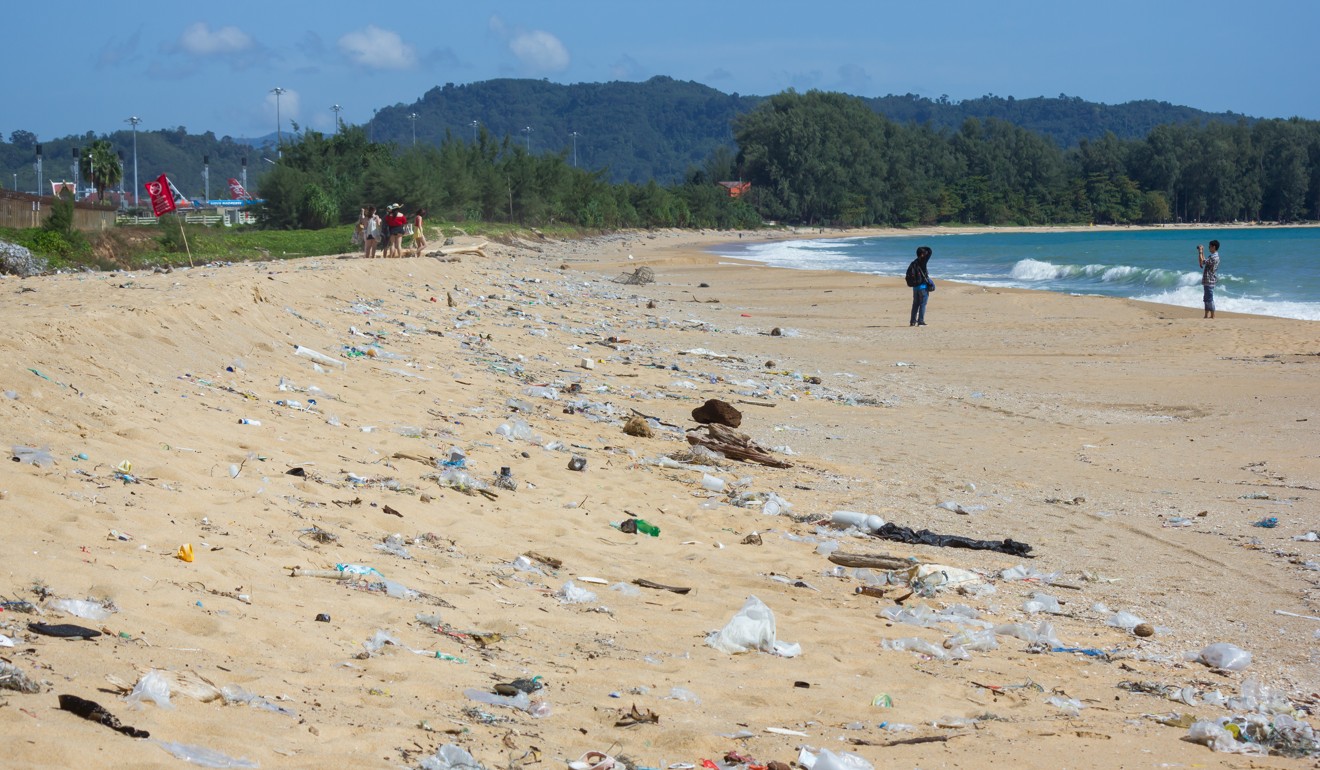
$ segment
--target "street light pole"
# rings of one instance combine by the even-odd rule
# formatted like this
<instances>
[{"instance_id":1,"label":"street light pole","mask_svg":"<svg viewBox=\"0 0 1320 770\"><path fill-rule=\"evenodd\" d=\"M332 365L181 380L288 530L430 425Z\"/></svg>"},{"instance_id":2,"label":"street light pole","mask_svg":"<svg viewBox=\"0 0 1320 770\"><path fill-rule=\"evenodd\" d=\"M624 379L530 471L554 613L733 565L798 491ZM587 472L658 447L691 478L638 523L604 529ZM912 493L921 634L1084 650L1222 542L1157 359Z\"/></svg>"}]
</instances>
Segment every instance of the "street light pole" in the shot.
<instances>
[{"instance_id":1,"label":"street light pole","mask_svg":"<svg viewBox=\"0 0 1320 770\"><path fill-rule=\"evenodd\" d=\"M208 201L210 200L209 189L209 156L205 155L204 154L203 159L204 198Z\"/></svg>"},{"instance_id":2,"label":"street light pole","mask_svg":"<svg viewBox=\"0 0 1320 770\"><path fill-rule=\"evenodd\" d=\"M576 168L577 166L577 158L576 141L579 133L573 130L570 135L571 135L573 143L573 167Z\"/></svg>"},{"instance_id":3,"label":"street light pole","mask_svg":"<svg viewBox=\"0 0 1320 770\"><path fill-rule=\"evenodd\" d=\"M411 121L412 125L412 143L415 148L416 144L416 123L418 116L415 112L410 114L406 117Z\"/></svg>"},{"instance_id":4,"label":"street light pole","mask_svg":"<svg viewBox=\"0 0 1320 770\"><path fill-rule=\"evenodd\" d=\"M78 194L80 178L80 150L76 146L72 148L72 173L74 177L73 200L78 201Z\"/></svg>"},{"instance_id":5,"label":"street light pole","mask_svg":"<svg viewBox=\"0 0 1320 770\"><path fill-rule=\"evenodd\" d=\"M139 188L137 154L136 131L137 126L141 121L139 117L133 116L125 120L131 124L133 132L133 159L134 181L133 189L134 191L134 207L139 208Z\"/></svg>"},{"instance_id":6,"label":"street light pole","mask_svg":"<svg viewBox=\"0 0 1320 770\"><path fill-rule=\"evenodd\" d=\"M529 125L522 130L526 135L526 146L528 154L530 154L530 136L532 129Z\"/></svg>"},{"instance_id":7,"label":"street light pole","mask_svg":"<svg viewBox=\"0 0 1320 770\"><path fill-rule=\"evenodd\" d=\"M337 104L333 104L330 109L335 113L335 124L336 132L338 132L341 126L340 113L343 109L341 105Z\"/></svg>"},{"instance_id":8,"label":"street light pole","mask_svg":"<svg viewBox=\"0 0 1320 770\"><path fill-rule=\"evenodd\" d=\"M475 146L477 139L477 133L479 125L479 121L474 119L470 124L472 128L473 132L473 143Z\"/></svg>"},{"instance_id":9,"label":"street light pole","mask_svg":"<svg viewBox=\"0 0 1320 770\"><path fill-rule=\"evenodd\" d=\"M282 158L282 128L280 114L280 98L283 93L286 93L286 89L279 87L274 87L270 92L276 96L277 106L277 158Z\"/></svg>"}]
</instances>

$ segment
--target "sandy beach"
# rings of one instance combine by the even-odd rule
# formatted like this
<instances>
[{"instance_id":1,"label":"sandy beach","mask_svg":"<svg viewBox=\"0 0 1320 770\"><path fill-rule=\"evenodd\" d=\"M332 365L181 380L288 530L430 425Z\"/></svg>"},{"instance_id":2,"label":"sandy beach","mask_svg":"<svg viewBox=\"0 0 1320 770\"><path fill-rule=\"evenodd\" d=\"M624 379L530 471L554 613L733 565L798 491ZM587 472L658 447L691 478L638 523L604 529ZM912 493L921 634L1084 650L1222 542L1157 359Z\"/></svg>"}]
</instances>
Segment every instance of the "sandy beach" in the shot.
<instances>
[{"instance_id":1,"label":"sandy beach","mask_svg":"<svg viewBox=\"0 0 1320 770\"><path fill-rule=\"evenodd\" d=\"M0 690L0 729L10 767L186 767L163 743L267 768L446 766L433 756L446 743L462 747L484 768L564 769L592 751L613 757L620 768L754 768L819 752L852 752L875 767L1315 767L1316 757L1242 756L1187 741L1188 724L1270 710L1313 724L1320 704L1320 337L1316 323L942 282L927 310L928 327L912 328L901 278L784 270L713 257L702 248L739 233L625 233L590 240L496 244L459 262L341 257L201 267L171 272L0 277L0 421L6 449L21 447L0 475L0 658L32 681L35 692ZM691 456L692 410L713 398L741 411L739 430L782 466ZM911 544L823 524L838 510L873 515L901 527L1032 547L1029 555ZM730 654L709 644L753 595L773 612L775 638L801 647L792 658L763 651ZM123 724L151 733L138 740L60 708L60 694L99 702ZM1193 659L1211 643L1230 643L1252 655L1242 671L1213 668ZM830 561L838 553L891 556L913 565L866 574ZM169 708L125 692L152 671L148 684L175 679ZM102 634L92 640L41 635L29 624L77 624ZM991 628L997 648L962 651L949 637ZM493 687L539 678L530 698L492 700ZM614 524L638 517L660 528L659 537L621 531ZM1153 636L1111 624L1120 611L1153 628ZM649 417L650 437L625 435L629 416ZM655 281L637 286L617 280L649 267ZM865 768L819 755L828 770ZM105 617L81 618L69 609L101 608Z\"/></svg>"}]
</instances>

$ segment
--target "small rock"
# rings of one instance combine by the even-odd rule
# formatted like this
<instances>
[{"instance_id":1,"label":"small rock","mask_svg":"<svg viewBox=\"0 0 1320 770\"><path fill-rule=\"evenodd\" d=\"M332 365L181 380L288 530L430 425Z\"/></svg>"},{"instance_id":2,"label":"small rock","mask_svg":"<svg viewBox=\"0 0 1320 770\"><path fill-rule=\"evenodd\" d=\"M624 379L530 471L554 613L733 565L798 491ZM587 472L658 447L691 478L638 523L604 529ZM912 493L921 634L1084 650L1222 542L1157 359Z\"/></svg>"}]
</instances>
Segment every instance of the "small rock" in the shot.
<instances>
[{"instance_id":1,"label":"small rock","mask_svg":"<svg viewBox=\"0 0 1320 770\"><path fill-rule=\"evenodd\" d=\"M570 460L567 466L569 470L581 472L585 470L587 462L585 457L574 455Z\"/></svg>"},{"instance_id":2,"label":"small rock","mask_svg":"<svg viewBox=\"0 0 1320 770\"><path fill-rule=\"evenodd\" d=\"M769 332L770 336L782 336L782 331L779 327L775 327Z\"/></svg>"},{"instance_id":3,"label":"small rock","mask_svg":"<svg viewBox=\"0 0 1320 770\"><path fill-rule=\"evenodd\" d=\"M1155 632L1154 627L1148 623L1142 623L1137 625L1133 628L1133 632L1136 636L1144 638L1153 636Z\"/></svg>"}]
</instances>

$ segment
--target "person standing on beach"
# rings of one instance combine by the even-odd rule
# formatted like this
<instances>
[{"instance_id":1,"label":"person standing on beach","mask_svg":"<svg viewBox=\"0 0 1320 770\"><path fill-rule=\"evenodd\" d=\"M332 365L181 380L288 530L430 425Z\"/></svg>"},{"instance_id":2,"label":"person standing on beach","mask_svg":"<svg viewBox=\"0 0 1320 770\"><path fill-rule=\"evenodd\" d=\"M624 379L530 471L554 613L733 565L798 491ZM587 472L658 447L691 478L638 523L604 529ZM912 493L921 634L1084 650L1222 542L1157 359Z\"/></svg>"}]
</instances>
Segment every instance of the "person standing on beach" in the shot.
<instances>
[{"instance_id":1,"label":"person standing on beach","mask_svg":"<svg viewBox=\"0 0 1320 770\"><path fill-rule=\"evenodd\" d=\"M927 264L932 254L931 248L927 246L920 246L916 251L916 259L911 262L906 272L906 282L913 290L913 299L910 318L910 326L925 326L924 315L929 293L935 290L935 285L928 272Z\"/></svg>"},{"instance_id":2,"label":"person standing on beach","mask_svg":"<svg viewBox=\"0 0 1320 770\"><path fill-rule=\"evenodd\" d=\"M377 213L376 207L368 206L364 213L365 251L364 256L369 259L374 258L381 243L381 220Z\"/></svg>"},{"instance_id":3,"label":"person standing on beach","mask_svg":"<svg viewBox=\"0 0 1320 770\"><path fill-rule=\"evenodd\" d=\"M424 219L429 213L428 209L424 208L420 208L415 213L411 223L413 226L413 248L415 257L420 257L422 254L422 249L428 244L424 232Z\"/></svg>"},{"instance_id":4,"label":"person standing on beach","mask_svg":"<svg viewBox=\"0 0 1320 770\"><path fill-rule=\"evenodd\" d=\"M1220 260L1218 252L1220 245L1217 240L1210 240L1209 244L1210 254L1206 255L1201 245L1197 246L1199 265L1203 273L1202 277L1204 312L1203 318L1215 319L1215 312L1214 291L1217 284L1217 271Z\"/></svg>"},{"instance_id":5,"label":"person standing on beach","mask_svg":"<svg viewBox=\"0 0 1320 770\"><path fill-rule=\"evenodd\" d=\"M402 241L407 223L407 217L403 210L402 204L394 203L388 207L385 219L385 230L388 244L384 255L387 258L399 258L403 257Z\"/></svg>"}]
</instances>

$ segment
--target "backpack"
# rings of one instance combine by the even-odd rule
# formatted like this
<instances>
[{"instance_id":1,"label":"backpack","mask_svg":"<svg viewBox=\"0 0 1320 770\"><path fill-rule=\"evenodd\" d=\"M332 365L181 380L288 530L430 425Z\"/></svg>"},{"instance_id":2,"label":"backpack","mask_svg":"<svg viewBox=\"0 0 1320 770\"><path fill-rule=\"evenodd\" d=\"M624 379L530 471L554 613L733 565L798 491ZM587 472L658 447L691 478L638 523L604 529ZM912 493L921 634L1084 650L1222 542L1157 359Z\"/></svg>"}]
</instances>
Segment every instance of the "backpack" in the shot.
<instances>
[{"instance_id":1,"label":"backpack","mask_svg":"<svg viewBox=\"0 0 1320 770\"><path fill-rule=\"evenodd\" d=\"M907 286L911 287L915 287L922 283L922 274L917 260L913 260L908 267L905 278Z\"/></svg>"}]
</instances>

